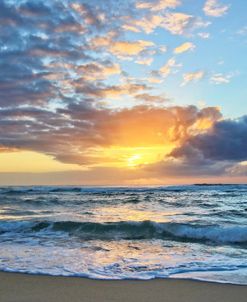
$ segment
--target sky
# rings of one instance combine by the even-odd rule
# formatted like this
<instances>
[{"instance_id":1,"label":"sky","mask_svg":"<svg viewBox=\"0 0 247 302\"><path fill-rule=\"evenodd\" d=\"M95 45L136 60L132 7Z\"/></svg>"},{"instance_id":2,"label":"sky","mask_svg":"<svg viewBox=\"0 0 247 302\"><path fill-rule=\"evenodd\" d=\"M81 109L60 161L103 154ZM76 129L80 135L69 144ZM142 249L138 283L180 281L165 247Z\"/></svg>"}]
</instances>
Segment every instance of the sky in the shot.
<instances>
[{"instance_id":1,"label":"sky","mask_svg":"<svg viewBox=\"0 0 247 302\"><path fill-rule=\"evenodd\" d=\"M154 185L200 183L247 183L247 109L246 105L247 85L247 0L81 0L77 1L1 0L0 8L0 185Z\"/></svg>"}]
</instances>

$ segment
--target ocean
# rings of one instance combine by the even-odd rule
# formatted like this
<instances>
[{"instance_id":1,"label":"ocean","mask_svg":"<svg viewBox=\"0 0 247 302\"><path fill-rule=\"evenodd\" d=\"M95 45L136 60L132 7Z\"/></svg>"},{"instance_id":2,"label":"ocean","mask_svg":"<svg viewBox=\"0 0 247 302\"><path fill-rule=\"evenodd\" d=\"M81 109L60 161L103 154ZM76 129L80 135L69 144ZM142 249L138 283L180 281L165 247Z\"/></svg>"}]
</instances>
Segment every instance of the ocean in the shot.
<instances>
[{"instance_id":1,"label":"ocean","mask_svg":"<svg viewBox=\"0 0 247 302\"><path fill-rule=\"evenodd\" d=\"M86 277L96 279L131 279L180 278L239 284L247 284L247 185L193 185L189 186L131 187L0 187L0 270L4 271L54 275Z\"/></svg>"}]
</instances>

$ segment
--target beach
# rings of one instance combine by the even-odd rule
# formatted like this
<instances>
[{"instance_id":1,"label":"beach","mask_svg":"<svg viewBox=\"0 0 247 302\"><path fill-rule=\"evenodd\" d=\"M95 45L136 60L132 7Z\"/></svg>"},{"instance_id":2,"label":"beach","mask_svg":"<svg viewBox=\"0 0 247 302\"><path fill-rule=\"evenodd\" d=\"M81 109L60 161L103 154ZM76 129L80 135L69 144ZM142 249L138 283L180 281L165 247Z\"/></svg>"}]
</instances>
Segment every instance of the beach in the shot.
<instances>
[{"instance_id":1,"label":"beach","mask_svg":"<svg viewBox=\"0 0 247 302\"><path fill-rule=\"evenodd\" d=\"M19 273L10 273L0 272L0 301L3 302L65 302L69 301L74 302L109 302L111 301L122 302L126 301L131 302L152 302L177 302L181 301L186 302L231 302L235 301L242 302L246 302L247 290L247 286L224 284L186 280L158 279L146 281L136 280L124 280L118 281L96 280L74 277L59 277L40 275L31 275Z\"/></svg>"}]
</instances>

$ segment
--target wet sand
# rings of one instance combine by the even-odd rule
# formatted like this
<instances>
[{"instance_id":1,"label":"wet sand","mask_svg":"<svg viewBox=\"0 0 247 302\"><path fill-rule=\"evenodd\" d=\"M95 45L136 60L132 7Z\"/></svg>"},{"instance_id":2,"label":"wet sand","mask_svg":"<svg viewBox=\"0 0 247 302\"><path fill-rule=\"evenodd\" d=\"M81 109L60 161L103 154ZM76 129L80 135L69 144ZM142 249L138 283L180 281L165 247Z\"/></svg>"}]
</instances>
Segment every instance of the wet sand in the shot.
<instances>
[{"instance_id":1,"label":"wet sand","mask_svg":"<svg viewBox=\"0 0 247 302\"><path fill-rule=\"evenodd\" d=\"M18 273L8 273L0 272L0 301L3 302L82 302L109 302L113 301L120 302L178 302L247 302L247 286L243 286L203 282L186 280L160 279L145 281L134 281L130 280L116 281L90 280L90 279L70 277L57 277L37 275L30 275Z\"/></svg>"}]
</instances>

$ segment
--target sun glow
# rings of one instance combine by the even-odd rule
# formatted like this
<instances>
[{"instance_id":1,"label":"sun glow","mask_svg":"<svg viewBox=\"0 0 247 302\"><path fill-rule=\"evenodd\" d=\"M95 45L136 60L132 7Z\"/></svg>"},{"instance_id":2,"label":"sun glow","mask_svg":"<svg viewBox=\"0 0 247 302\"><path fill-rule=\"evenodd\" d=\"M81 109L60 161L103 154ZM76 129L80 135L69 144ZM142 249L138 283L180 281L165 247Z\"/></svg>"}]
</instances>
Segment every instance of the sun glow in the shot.
<instances>
[{"instance_id":1,"label":"sun glow","mask_svg":"<svg viewBox=\"0 0 247 302\"><path fill-rule=\"evenodd\" d=\"M138 148L136 151L135 148L132 152L134 153L129 156L126 156L126 161L127 167L133 168L137 168L138 166L147 165L158 161L161 160L164 155L164 147L160 148L154 148L148 147L150 148Z\"/></svg>"},{"instance_id":2,"label":"sun glow","mask_svg":"<svg viewBox=\"0 0 247 302\"><path fill-rule=\"evenodd\" d=\"M132 168L135 169L144 165L151 164L160 161L168 153L172 150L172 146L162 146L134 147L113 146L111 147L90 149L86 155L90 157L92 161L84 165L65 163L60 162L50 156L35 152L26 151L6 152L0 153L0 164L2 172L45 172L56 171L83 170L92 167L101 167L106 165L109 167L114 167L124 169Z\"/></svg>"},{"instance_id":3,"label":"sun glow","mask_svg":"<svg viewBox=\"0 0 247 302\"><path fill-rule=\"evenodd\" d=\"M132 156L128 159L127 163L128 161L128 166L133 167L137 166L140 161L142 160L142 156L140 154L136 154Z\"/></svg>"},{"instance_id":4,"label":"sun glow","mask_svg":"<svg viewBox=\"0 0 247 302\"><path fill-rule=\"evenodd\" d=\"M6 152L0 153L0 162L1 172L5 172L9 173L14 172L43 172L58 171L73 170L78 169L79 166L75 164L65 164L58 161L54 159L50 156L35 152L27 151L19 151L15 152Z\"/></svg>"},{"instance_id":5,"label":"sun glow","mask_svg":"<svg viewBox=\"0 0 247 302\"><path fill-rule=\"evenodd\" d=\"M123 168L134 168L136 169L141 166L151 164L159 161L163 159L165 155L169 153L172 149L173 145L168 145L166 146L163 145L159 146L137 147L131 147L113 146L109 148L102 150L100 156L102 160L97 166L101 165L107 162L109 166L114 167Z\"/></svg>"}]
</instances>

